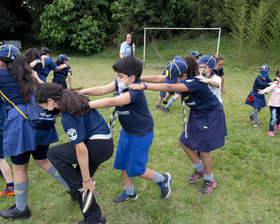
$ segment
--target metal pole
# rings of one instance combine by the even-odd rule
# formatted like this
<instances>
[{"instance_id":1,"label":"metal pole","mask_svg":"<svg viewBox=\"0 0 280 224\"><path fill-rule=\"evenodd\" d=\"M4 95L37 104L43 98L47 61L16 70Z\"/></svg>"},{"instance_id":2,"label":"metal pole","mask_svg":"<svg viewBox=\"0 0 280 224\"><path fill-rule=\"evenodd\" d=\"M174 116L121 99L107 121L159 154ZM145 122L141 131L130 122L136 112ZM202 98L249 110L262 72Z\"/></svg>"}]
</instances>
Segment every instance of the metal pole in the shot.
<instances>
[{"instance_id":1,"label":"metal pole","mask_svg":"<svg viewBox=\"0 0 280 224\"><path fill-rule=\"evenodd\" d=\"M144 41L143 54L143 62L145 65L145 52L146 38L146 28L144 28Z\"/></svg>"},{"instance_id":2,"label":"metal pole","mask_svg":"<svg viewBox=\"0 0 280 224\"><path fill-rule=\"evenodd\" d=\"M219 28L219 34L218 39L217 50L217 54L219 54L220 38L221 36L221 28Z\"/></svg>"}]
</instances>

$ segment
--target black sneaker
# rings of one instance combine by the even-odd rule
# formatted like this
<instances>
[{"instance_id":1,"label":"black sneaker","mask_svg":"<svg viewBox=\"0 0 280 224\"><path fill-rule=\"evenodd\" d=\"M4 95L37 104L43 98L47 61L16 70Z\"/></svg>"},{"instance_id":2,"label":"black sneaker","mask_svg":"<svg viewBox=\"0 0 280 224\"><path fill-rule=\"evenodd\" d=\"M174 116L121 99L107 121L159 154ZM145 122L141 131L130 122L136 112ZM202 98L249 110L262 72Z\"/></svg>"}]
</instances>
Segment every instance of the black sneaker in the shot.
<instances>
[{"instance_id":1,"label":"black sneaker","mask_svg":"<svg viewBox=\"0 0 280 224\"><path fill-rule=\"evenodd\" d=\"M203 186L200 191L201 194L210 194L216 187L217 186L215 180L211 181L213 182L204 180L204 182Z\"/></svg>"},{"instance_id":2,"label":"black sneaker","mask_svg":"<svg viewBox=\"0 0 280 224\"><path fill-rule=\"evenodd\" d=\"M162 109L159 105L156 105L155 108L159 110L163 110Z\"/></svg>"},{"instance_id":3,"label":"black sneaker","mask_svg":"<svg viewBox=\"0 0 280 224\"><path fill-rule=\"evenodd\" d=\"M166 105L168 102L164 100L161 102Z\"/></svg>"},{"instance_id":4,"label":"black sneaker","mask_svg":"<svg viewBox=\"0 0 280 224\"><path fill-rule=\"evenodd\" d=\"M169 108L162 108L162 111L168 113L170 112Z\"/></svg>"},{"instance_id":5,"label":"black sneaker","mask_svg":"<svg viewBox=\"0 0 280 224\"><path fill-rule=\"evenodd\" d=\"M170 196L171 192L171 185L172 177L170 173L167 173L162 175L166 178L165 179L163 182L159 183L158 184L158 185L161 189L161 197L162 199L166 199Z\"/></svg>"},{"instance_id":6,"label":"black sneaker","mask_svg":"<svg viewBox=\"0 0 280 224\"><path fill-rule=\"evenodd\" d=\"M19 211L16 207L16 205L13 205L13 206L7 209L4 209L0 211L0 216L2 216L4 218L21 219L26 219L30 218L31 214L29 209L27 206L26 209L23 211Z\"/></svg>"},{"instance_id":7,"label":"black sneaker","mask_svg":"<svg viewBox=\"0 0 280 224\"><path fill-rule=\"evenodd\" d=\"M82 192L82 194L83 208L82 212L85 214L87 212L91 205L93 200L93 193L91 191L87 191L87 192L86 196L84 192Z\"/></svg>"},{"instance_id":8,"label":"black sneaker","mask_svg":"<svg viewBox=\"0 0 280 224\"><path fill-rule=\"evenodd\" d=\"M201 178L202 178L204 174L204 170L203 172L198 172L196 169L193 174L192 174L188 177L188 181L192 183L195 182L196 182Z\"/></svg>"},{"instance_id":9,"label":"black sneaker","mask_svg":"<svg viewBox=\"0 0 280 224\"><path fill-rule=\"evenodd\" d=\"M107 221L105 217L103 215L99 223L97 224L107 224ZM75 224L85 224L84 220L80 221Z\"/></svg>"},{"instance_id":10,"label":"black sneaker","mask_svg":"<svg viewBox=\"0 0 280 224\"><path fill-rule=\"evenodd\" d=\"M137 200L138 199L138 195L134 192L134 194L132 195L128 195L127 193L123 192L120 196L114 199L113 200L114 203L121 203L127 201L131 199Z\"/></svg>"}]
</instances>

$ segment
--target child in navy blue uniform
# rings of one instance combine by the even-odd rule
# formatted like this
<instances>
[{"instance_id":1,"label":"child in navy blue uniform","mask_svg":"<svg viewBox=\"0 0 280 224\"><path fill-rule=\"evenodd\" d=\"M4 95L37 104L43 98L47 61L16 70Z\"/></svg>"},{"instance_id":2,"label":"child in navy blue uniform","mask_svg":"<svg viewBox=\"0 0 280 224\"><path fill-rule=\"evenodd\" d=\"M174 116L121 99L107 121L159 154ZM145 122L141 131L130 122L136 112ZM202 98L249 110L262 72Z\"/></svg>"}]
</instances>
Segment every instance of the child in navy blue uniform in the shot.
<instances>
[{"instance_id":1,"label":"child in navy blue uniform","mask_svg":"<svg viewBox=\"0 0 280 224\"><path fill-rule=\"evenodd\" d=\"M113 66L113 68L117 74L117 79L108 85L86 89L80 91L81 94L98 95L103 95L118 90L122 93L116 97L96 100L89 103L91 108L117 107L119 120L123 129L121 130L114 166L115 169L121 170L124 182L124 192L118 197L113 200L116 203L120 203L132 199L138 199L133 182L133 177L139 176L146 179L152 180L158 184L161 189L161 196L163 200L169 197L171 193L171 174L167 173L162 175L146 167L148 160L148 152L153 140L153 130L154 122L148 107L144 91L136 91L132 90L127 87L130 83L140 83L140 77L142 73L143 66L141 61L136 57L132 56L128 56L117 61Z\"/></svg>"},{"instance_id":2,"label":"child in navy blue uniform","mask_svg":"<svg viewBox=\"0 0 280 224\"><path fill-rule=\"evenodd\" d=\"M195 169L194 173L187 178L190 183L198 181L202 177L204 177L204 184L200 191L203 194L209 194L212 190L216 188L216 183L213 176L212 165L211 151L219 148L223 146L225 142L225 137L227 134L224 111L222 105L219 101L216 96L214 96L207 84L201 82L199 78L198 66L194 57L188 56L187 55L186 60L188 64L187 79L177 84L148 84L144 83L140 84L134 84L130 85L130 88L135 89L146 89L158 91L171 91L182 92L182 99L185 104L190 107L190 110L188 122L185 126L179 140L181 146L192 162ZM203 160L201 161L194 150L200 151Z\"/></svg>"},{"instance_id":3,"label":"child in navy blue uniform","mask_svg":"<svg viewBox=\"0 0 280 224\"><path fill-rule=\"evenodd\" d=\"M109 159L113 153L113 142L110 130L104 119L96 109L90 109L88 104L89 100L87 97L70 90L63 90L62 86L54 83L45 83L40 85L36 92L36 102L43 108L49 111L56 109L62 111L62 125L64 130L70 138L71 142L57 145L49 149L48 154L49 159L70 187L71 191L75 193L84 217L83 221L77 222L80 224L106 223L106 219L102 216L100 207L95 200L93 193L95 189L95 183L92 178L100 164ZM72 164L77 164L75 169Z\"/></svg>"},{"instance_id":4,"label":"child in navy blue uniform","mask_svg":"<svg viewBox=\"0 0 280 224\"><path fill-rule=\"evenodd\" d=\"M27 170L31 154L32 155L37 165L54 178L63 184L68 192L70 191L68 186L61 176L56 174L57 171L47 158L48 145L58 141L58 137L55 126L48 130L42 130L36 129L30 124L28 120L21 115L18 110L7 101L5 100L5 105L9 107L4 126L3 148L4 156L10 156L14 175L14 187L16 204L8 209L4 209L0 211L0 216L7 218L20 219L29 218L31 214L27 202L29 187L29 180ZM27 114L27 104L30 100L30 98L38 84L32 75L32 71L27 62L26 57L19 53L18 49L11 45L0 46L0 89L11 102L25 114Z\"/></svg>"},{"instance_id":5,"label":"child in navy blue uniform","mask_svg":"<svg viewBox=\"0 0 280 224\"><path fill-rule=\"evenodd\" d=\"M226 92L224 85L224 72L223 68L225 60L223 56L217 54L213 56L216 60L216 67L213 71L211 75L213 74L217 74L220 78L221 77L222 82L221 83L221 91L224 95Z\"/></svg>"},{"instance_id":6,"label":"child in navy blue uniform","mask_svg":"<svg viewBox=\"0 0 280 224\"><path fill-rule=\"evenodd\" d=\"M256 77L253 87L253 89L249 94L245 102L245 104L247 104L253 107L253 113L250 114L249 117L254 123L254 127L257 128L259 124L258 123L258 112L260 112L261 108L267 107L266 106L265 96L258 93L258 90L262 90L269 86L272 82L268 75L269 75L270 71L270 67L268 65L264 65L260 67L260 75Z\"/></svg>"},{"instance_id":7,"label":"child in navy blue uniform","mask_svg":"<svg viewBox=\"0 0 280 224\"><path fill-rule=\"evenodd\" d=\"M68 64L68 60L71 59L64 54L60 54L62 55L59 55L56 62L55 62L57 65L58 66L65 64L67 65L67 67L59 71L54 71L54 77L52 81L54 83L56 83L62 85L63 89L67 89L66 79L68 78L69 84L69 88L72 89L72 72L71 68Z\"/></svg>"},{"instance_id":8,"label":"child in navy blue uniform","mask_svg":"<svg viewBox=\"0 0 280 224\"><path fill-rule=\"evenodd\" d=\"M182 77L184 73L186 73L187 68L187 64L185 60L178 56L176 56L170 61L169 61L162 74L162 82L167 83L176 83L178 78L178 77ZM163 103L167 104L167 102L170 97L170 96L174 94L174 92L169 92L169 93L168 97L165 98L166 94L166 92L160 92L156 106L156 109L160 109L161 111L161 103L163 100L164 97L165 99L165 102ZM144 76L140 79L143 81L146 81Z\"/></svg>"},{"instance_id":9,"label":"child in navy blue uniform","mask_svg":"<svg viewBox=\"0 0 280 224\"><path fill-rule=\"evenodd\" d=\"M59 66L56 65L54 61L53 61L51 57L51 53L47 47L42 47L40 51L41 60L43 65L43 67L39 74L38 74L40 79L44 82L46 82L47 76L48 76L50 71L53 70L59 71L67 67L66 63Z\"/></svg>"}]
</instances>

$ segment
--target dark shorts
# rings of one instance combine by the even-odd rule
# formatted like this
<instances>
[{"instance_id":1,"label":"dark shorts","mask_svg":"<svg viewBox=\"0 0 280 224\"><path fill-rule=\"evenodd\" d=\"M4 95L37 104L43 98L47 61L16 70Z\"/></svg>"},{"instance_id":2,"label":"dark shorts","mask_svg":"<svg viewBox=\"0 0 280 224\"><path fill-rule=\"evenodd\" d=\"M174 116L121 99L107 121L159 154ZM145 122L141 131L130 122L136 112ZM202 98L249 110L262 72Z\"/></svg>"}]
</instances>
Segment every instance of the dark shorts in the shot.
<instances>
[{"instance_id":1,"label":"dark shorts","mask_svg":"<svg viewBox=\"0 0 280 224\"><path fill-rule=\"evenodd\" d=\"M35 151L29 151L19 155L15 156L11 156L11 162L16 165L22 165L27 163L30 159L30 157L31 153L35 161L36 160L43 160L47 158L47 153L49 146L50 145L39 145L41 146L37 146Z\"/></svg>"},{"instance_id":2,"label":"dark shorts","mask_svg":"<svg viewBox=\"0 0 280 224\"><path fill-rule=\"evenodd\" d=\"M175 84L177 81L177 79L173 79L171 80L167 78L166 78L164 82L164 83L171 84ZM164 98L166 96L166 92L160 92L160 97ZM174 95L174 92L169 92L170 95Z\"/></svg>"},{"instance_id":3,"label":"dark shorts","mask_svg":"<svg viewBox=\"0 0 280 224\"><path fill-rule=\"evenodd\" d=\"M57 77L55 76L52 81L54 83L62 85L63 89L67 89L67 86L65 78L61 77Z\"/></svg>"}]
</instances>

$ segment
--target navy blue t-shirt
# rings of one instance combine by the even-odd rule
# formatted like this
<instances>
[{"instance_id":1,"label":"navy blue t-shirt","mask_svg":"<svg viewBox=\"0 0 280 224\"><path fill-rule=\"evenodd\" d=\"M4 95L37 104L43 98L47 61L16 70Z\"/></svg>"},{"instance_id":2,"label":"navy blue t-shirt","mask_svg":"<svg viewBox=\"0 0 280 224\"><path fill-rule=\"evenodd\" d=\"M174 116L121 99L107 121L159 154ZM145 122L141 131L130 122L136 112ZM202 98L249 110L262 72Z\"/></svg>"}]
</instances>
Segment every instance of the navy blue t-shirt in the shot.
<instances>
[{"instance_id":1,"label":"navy blue t-shirt","mask_svg":"<svg viewBox=\"0 0 280 224\"><path fill-rule=\"evenodd\" d=\"M197 78L191 78L193 79L188 79L180 82L186 85L190 91L186 93L182 93L182 97L184 100L186 105L190 107L192 109L203 111L208 110L212 110L220 107L221 105L220 101L217 98L211 91L208 85L199 81Z\"/></svg>"},{"instance_id":2,"label":"navy blue t-shirt","mask_svg":"<svg viewBox=\"0 0 280 224\"><path fill-rule=\"evenodd\" d=\"M262 79L262 77L261 76L257 76L254 83L253 87L253 91L258 92L259 89L261 89L261 90L266 88L267 86L268 88L269 83L272 82L270 78L267 75L266 79Z\"/></svg>"},{"instance_id":3,"label":"navy blue t-shirt","mask_svg":"<svg viewBox=\"0 0 280 224\"><path fill-rule=\"evenodd\" d=\"M67 67L59 71L54 71L54 77L61 77L65 79L66 79L68 74L69 72L72 76L72 71L70 66L68 64Z\"/></svg>"},{"instance_id":4,"label":"navy blue t-shirt","mask_svg":"<svg viewBox=\"0 0 280 224\"><path fill-rule=\"evenodd\" d=\"M145 135L153 130L154 123L153 120L152 116L149 110L145 95L143 90L134 90L128 89L125 91L129 91L130 96L131 100L130 104L129 104L122 106L118 106L117 108L118 112L118 116L120 123L126 134L134 136L141 136ZM141 82L137 82L135 83L139 83ZM117 86L116 89L118 91Z\"/></svg>"},{"instance_id":5,"label":"navy blue t-shirt","mask_svg":"<svg viewBox=\"0 0 280 224\"><path fill-rule=\"evenodd\" d=\"M20 93L20 88L17 80L15 79L10 71L11 70L0 68L0 90L5 94L7 98L15 104L25 104L25 103ZM9 102L5 100L4 102L6 105L10 105L10 103Z\"/></svg>"},{"instance_id":6,"label":"navy blue t-shirt","mask_svg":"<svg viewBox=\"0 0 280 224\"><path fill-rule=\"evenodd\" d=\"M42 74L47 77L50 71L51 70L55 70L57 66L54 61L50 58L45 58L45 62L44 60L45 64L44 67L41 71L41 75Z\"/></svg>"},{"instance_id":7,"label":"navy blue t-shirt","mask_svg":"<svg viewBox=\"0 0 280 224\"><path fill-rule=\"evenodd\" d=\"M219 71L216 67L216 69L213 69L213 72L212 70L211 75L217 74L217 75L221 77L222 76L224 76L224 72L222 67Z\"/></svg>"},{"instance_id":8,"label":"navy blue t-shirt","mask_svg":"<svg viewBox=\"0 0 280 224\"><path fill-rule=\"evenodd\" d=\"M110 130L104 119L96 109L92 109L86 116L75 117L71 115L67 112L63 112L62 115L62 120L61 120L64 130L68 135L73 144L75 145L79 143L84 142L89 139L92 135L100 134L102 135L106 135L110 134Z\"/></svg>"}]
</instances>

